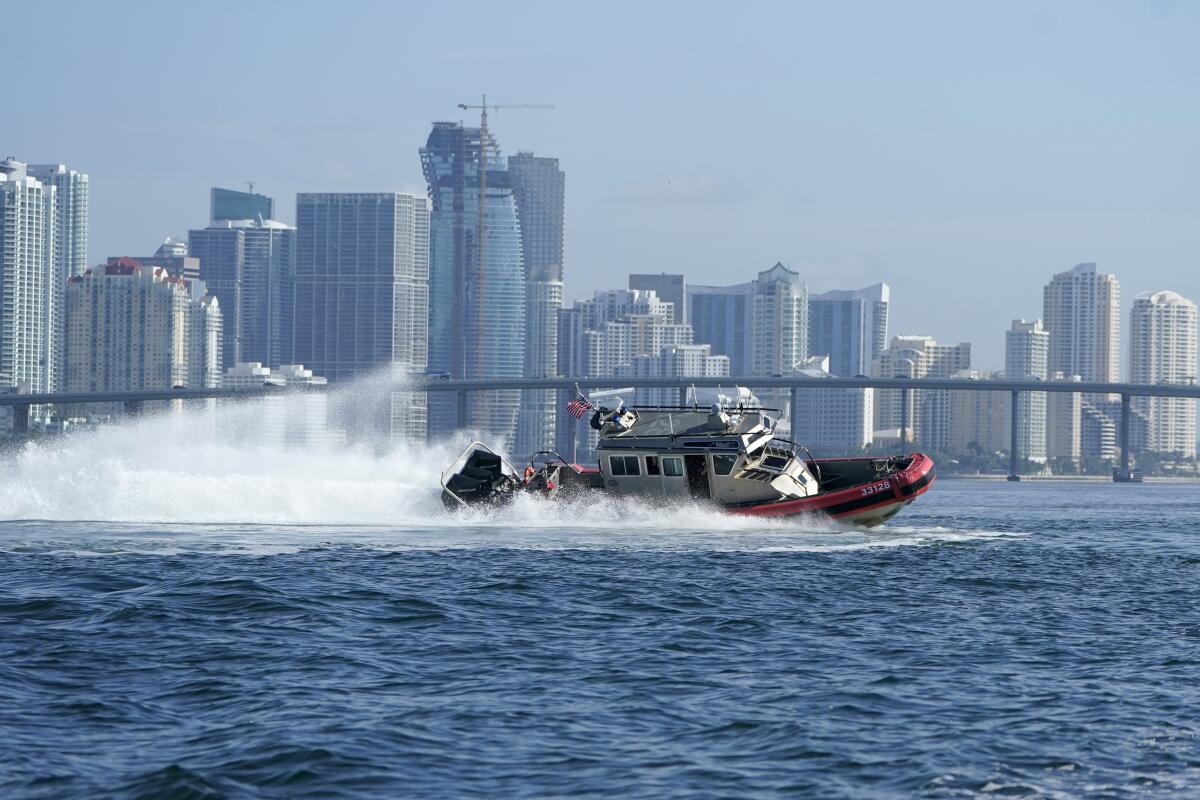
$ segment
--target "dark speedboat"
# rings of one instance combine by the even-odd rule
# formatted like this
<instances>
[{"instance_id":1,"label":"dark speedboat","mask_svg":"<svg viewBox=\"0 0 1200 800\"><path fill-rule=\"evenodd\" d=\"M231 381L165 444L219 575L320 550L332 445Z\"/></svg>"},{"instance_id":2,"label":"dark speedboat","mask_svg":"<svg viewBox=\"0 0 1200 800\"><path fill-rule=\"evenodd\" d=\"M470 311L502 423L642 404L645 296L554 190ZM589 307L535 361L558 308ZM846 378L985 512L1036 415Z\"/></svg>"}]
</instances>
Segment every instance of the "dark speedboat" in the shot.
<instances>
[{"instance_id":1,"label":"dark speedboat","mask_svg":"<svg viewBox=\"0 0 1200 800\"><path fill-rule=\"evenodd\" d=\"M553 497L584 492L603 492L619 496L689 500L712 503L733 514L777 517L819 513L857 525L870 526L884 522L929 489L935 477L932 459L923 454L818 459L797 443L775 437L776 419L761 408L724 409L716 404L709 410L667 407L641 407L597 410L591 423L599 432L597 468L570 463L554 453L541 453L520 473L494 451L474 441L442 476L443 501L449 509L508 503L521 492Z\"/></svg>"}]
</instances>

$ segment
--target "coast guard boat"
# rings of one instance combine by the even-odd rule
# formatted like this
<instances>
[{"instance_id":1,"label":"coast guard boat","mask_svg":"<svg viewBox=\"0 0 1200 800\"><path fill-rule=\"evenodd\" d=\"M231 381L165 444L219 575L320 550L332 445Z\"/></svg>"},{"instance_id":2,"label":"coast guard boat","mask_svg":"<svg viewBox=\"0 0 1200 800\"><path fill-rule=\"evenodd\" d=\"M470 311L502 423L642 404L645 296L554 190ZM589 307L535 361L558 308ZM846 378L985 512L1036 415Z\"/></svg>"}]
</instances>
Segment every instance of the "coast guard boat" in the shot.
<instances>
[{"instance_id":1,"label":"coast guard boat","mask_svg":"<svg viewBox=\"0 0 1200 800\"><path fill-rule=\"evenodd\" d=\"M596 492L625 496L712 503L730 513L776 517L817 513L860 526L880 525L929 489L935 478L933 461L925 454L816 459L802 446L775 436L777 421L773 409L740 406L728 409L715 402L708 411L694 407L625 407L621 402L616 409L597 408L590 425L599 432L597 468L575 464L550 451L537 454L521 473L482 442L472 442L441 476L442 500L449 510L509 503L522 492L554 498Z\"/></svg>"}]
</instances>

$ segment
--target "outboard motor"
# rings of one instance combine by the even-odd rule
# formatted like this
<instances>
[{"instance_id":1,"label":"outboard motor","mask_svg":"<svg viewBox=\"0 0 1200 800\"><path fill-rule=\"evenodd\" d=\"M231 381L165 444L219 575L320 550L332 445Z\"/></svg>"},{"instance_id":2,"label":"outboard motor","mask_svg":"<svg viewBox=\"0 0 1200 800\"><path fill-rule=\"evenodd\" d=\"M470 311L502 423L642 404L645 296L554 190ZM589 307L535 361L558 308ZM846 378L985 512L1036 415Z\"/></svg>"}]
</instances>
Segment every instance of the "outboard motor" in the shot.
<instances>
[{"instance_id":1,"label":"outboard motor","mask_svg":"<svg viewBox=\"0 0 1200 800\"><path fill-rule=\"evenodd\" d=\"M448 470L442 477L442 499L447 508L454 510L466 506L503 503L511 500L519 483L516 473L500 456L479 443L473 443L459 460L463 465L455 471Z\"/></svg>"}]
</instances>

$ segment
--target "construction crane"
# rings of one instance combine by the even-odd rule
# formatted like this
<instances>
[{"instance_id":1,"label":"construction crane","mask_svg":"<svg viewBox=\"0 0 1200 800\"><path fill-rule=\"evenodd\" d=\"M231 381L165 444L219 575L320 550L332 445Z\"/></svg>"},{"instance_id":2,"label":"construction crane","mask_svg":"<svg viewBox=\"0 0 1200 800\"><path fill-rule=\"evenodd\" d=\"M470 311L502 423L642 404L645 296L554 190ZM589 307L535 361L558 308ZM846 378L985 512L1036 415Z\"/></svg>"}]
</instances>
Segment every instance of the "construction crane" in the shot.
<instances>
[{"instance_id":1,"label":"construction crane","mask_svg":"<svg viewBox=\"0 0 1200 800\"><path fill-rule=\"evenodd\" d=\"M484 296L484 249L486 218L485 209L487 182L486 153L488 145L488 110L497 111L503 109L553 109L554 105L521 103L487 104L487 94L483 94L480 104L459 103L458 108L464 110L479 109L481 114L480 131L479 161L478 165L479 183L477 231L478 273L476 306L478 310L476 317L477 321L476 342L482 341L483 334L482 327L482 312ZM476 346L476 360L478 365L481 350Z\"/></svg>"}]
</instances>

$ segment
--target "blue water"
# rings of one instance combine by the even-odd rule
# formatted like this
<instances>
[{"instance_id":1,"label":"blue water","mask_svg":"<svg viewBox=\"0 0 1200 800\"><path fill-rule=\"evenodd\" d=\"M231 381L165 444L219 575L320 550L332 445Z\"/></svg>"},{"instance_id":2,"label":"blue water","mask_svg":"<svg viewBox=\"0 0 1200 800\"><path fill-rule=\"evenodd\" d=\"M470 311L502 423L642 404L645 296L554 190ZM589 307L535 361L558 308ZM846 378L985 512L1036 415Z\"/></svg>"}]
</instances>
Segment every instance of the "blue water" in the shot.
<instances>
[{"instance_id":1,"label":"blue water","mask_svg":"<svg viewBox=\"0 0 1200 800\"><path fill-rule=\"evenodd\" d=\"M0 525L0 798L699 797L1180 797L1200 793L1200 488L1191 485L1009 484L945 480L887 527L866 533L812 521L761 527L689 508L650 513L615 507L515 510L501 520L454 522L416 513L398 525L270 525L11 521Z\"/></svg>"}]
</instances>

